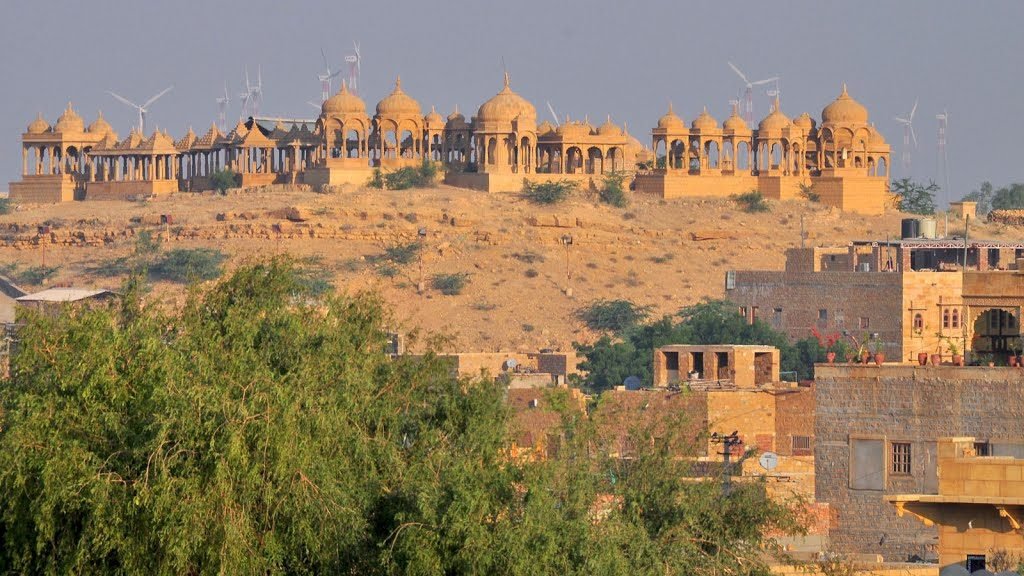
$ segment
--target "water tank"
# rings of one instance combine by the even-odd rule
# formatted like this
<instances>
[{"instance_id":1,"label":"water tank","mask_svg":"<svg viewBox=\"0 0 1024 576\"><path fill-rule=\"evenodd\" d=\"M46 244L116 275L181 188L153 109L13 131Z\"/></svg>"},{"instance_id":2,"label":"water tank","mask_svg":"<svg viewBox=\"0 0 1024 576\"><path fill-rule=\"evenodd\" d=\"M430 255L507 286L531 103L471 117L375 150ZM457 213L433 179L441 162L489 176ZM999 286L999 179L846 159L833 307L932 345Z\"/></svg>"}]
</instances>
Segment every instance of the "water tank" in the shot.
<instances>
[{"instance_id":1,"label":"water tank","mask_svg":"<svg viewBox=\"0 0 1024 576\"><path fill-rule=\"evenodd\" d=\"M920 227L919 220L914 218L906 218L901 221L901 239L909 239L918 238L920 235Z\"/></svg>"},{"instance_id":2,"label":"water tank","mask_svg":"<svg viewBox=\"0 0 1024 576\"><path fill-rule=\"evenodd\" d=\"M936 222L934 218L925 218L920 221L920 233L922 238L929 239L936 239Z\"/></svg>"}]
</instances>

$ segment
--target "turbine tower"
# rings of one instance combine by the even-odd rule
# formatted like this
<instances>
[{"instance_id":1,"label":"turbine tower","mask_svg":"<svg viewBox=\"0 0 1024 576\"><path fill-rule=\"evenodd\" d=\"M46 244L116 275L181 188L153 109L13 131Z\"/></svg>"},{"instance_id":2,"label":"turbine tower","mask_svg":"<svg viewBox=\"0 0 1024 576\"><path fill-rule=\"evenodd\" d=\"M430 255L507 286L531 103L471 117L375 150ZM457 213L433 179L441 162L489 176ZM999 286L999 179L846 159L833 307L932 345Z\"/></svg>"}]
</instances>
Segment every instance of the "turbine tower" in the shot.
<instances>
[{"instance_id":1,"label":"turbine tower","mask_svg":"<svg viewBox=\"0 0 1024 576\"><path fill-rule=\"evenodd\" d=\"M141 105L135 103L113 92L108 90L107 93L119 101L127 105L136 109L138 113L138 126L140 135L144 135L144 125L146 116L147 116L149 107L160 98L172 90L174 86L170 86L152 97Z\"/></svg>"},{"instance_id":2,"label":"turbine tower","mask_svg":"<svg viewBox=\"0 0 1024 576\"><path fill-rule=\"evenodd\" d=\"M322 56L325 68L324 72L317 76L321 83L322 95L321 102L325 101L332 95L332 80L341 73L342 69L340 67L337 71L332 72L324 50L321 48Z\"/></svg>"},{"instance_id":3,"label":"turbine tower","mask_svg":"<svg viewBox=\"0 0 1024 576\"><path fill-rule=\"evenodd\" d=\"M895 117L895 120L904 125L904 138L901 156L902 165L904 172L904 176L909 175L911 164L911 159L910 146L912 141L915 150L917 147L916 135L913 129L912 121L919 101L915 98L915 102L907 118Z\"/></svg>"},{"instance_id":4,"label":"turbine tower","mask_svg":"<svg viewBox=\"0 0 1024 576\"><path fill-rule=\"evenodd\" d=\"M353 41L354 50L354 54L347 54L344 61L349 64L349 75L347 87L349 91L358 96L359 86L359 79L361 71L361 55L358 41Z\"/></svg>"},{"instance_id":5,"label":"turbine tower","mask_svg":"<svg viewBox=\"0 0 1024 576\"><path fill-rule=\"evenodd\" d=\"M218 123L221 130L225 130L226 124L226 114L227 108L230 103L230 98L228 92L227 86L225 81L224 86L224 90L223 97L218 97L216 101L218 105Z\"/></svg>"},{"instance_id":6,"label":"turbine tower","mask_svg":"<svg viewBox=\"0 0 1024 576\"><path fill-rule=\"evenodd\" d=\"M727 62L730 68L739 76L746 86L744 97L745 101L745 108L744 113L745 121L749 124L753 122L754 113L753 110L753 87L774 82L776 83L776 92L778 89L778 84L779 76L775 76L770 78L751 82L741 70L731 62Z\"/></svg>"},{"instance_id":7,"label":"turbine tower","mask_svg":"<svg viewBox=\"0 0 1024 576\"><path fill-rule=\"evenodd\" d=\"M251 84L247 68L246 66L244 75L245 83L245 91L238 94L242 102L242 112L244 117L254 117L258 116L263 97L262 89L261 66L258 69L257 84Z\"/></svg>"},{"instance_id":8,"label":"turbine tower","mask_svg":"<svg viewBox=\"0 0 1024 576\"><path fill-rule=\"evenodd\" d=\"M948 111L944 109L942 113L935 116L938 122L937 157L937 163L939 175L943 182L944 195L947 202L951 202L953 198L949 183L949 172L948 157L946 148L947 138Z\"/></svg>"}]
</instances>

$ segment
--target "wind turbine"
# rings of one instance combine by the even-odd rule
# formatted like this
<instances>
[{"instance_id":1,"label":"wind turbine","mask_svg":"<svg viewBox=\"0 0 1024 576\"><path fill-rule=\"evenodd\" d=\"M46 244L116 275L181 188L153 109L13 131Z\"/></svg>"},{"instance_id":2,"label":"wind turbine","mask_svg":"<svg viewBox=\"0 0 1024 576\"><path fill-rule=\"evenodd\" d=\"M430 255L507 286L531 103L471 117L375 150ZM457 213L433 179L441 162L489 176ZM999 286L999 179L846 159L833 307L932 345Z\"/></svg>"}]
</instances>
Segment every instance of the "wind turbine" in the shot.
<instances>
[{"instance_id":1,"label":"wind turbine","mask_svg":"<svg viewBox=\"0 0 1024 576\"><path fill-rule=\"evenodd\" d=\"M261 65L258 69L257 84L251 84L247 67L246 65L244 76L245 80L245 92L241 92L238 96L242 101L242 108L243 116L248 117L253 117L258 116L263 95L262 90Z\"/></svg>"},{"instance_id":2,"label":"wind turbine","mask_svg":"<svg viewBox=\"0 0 1024 576\"><path fill-rule=\"evenodd\" d=\"M779 81L778 76L752 82L747 79L743 72L730 61L728 65L742 80L746 86L745 95L746 105L745 116L745 120L749 123L753 122L753 87Z\"/></svg>"},{"instance_id":3,"label":"wind turbine","mask_svg":"<svg viewBox=\"0 0 1024 576\"><path fill-rule=\"evenodd\" d=\"M332 80L341 73L342 69L332 72L327 57L322 47L321 51L325 68L325 72L318 75L318 79L320 80L322 89L322 98L321 102L326 101L331 96L332 90Z\"/></svg>"},{"instance_id":4,"label":"wind turbine","mask_svg":"<svg viewBox=\"0 0 1024 576\"><path fill-rule=\"evenodd\" d=\"M938 164L940 168L940 174L943 179L944 185L944 190L947 201L952 201L952 195L949 186L949 173L948 158L946 148L946 136L949 113L945 108L943 112L935 116L938 121L938 137L937 146Z\"/></svg>"},{"instance_id":5,"label":"wind turbine","mask_svg":"<svg viewBox=\"0 0 1024 576\"><path fill-rule=\"evenodd\" d=\"M912 122L919 101L915 98L915 102L907 118L898 117L893 118L904 126L904 140L901 158L902 164L905 174L909 172L911 165L910 146L911 140L915 150L917 147L916 135L913 129Z\"/></svg>"},{"instance_id":6,"label":"wind turbine","mask_svg":"<svg viewBox=\"0 0 1024 576\"><path fill-rule=\"evenodd\" d=\"M226 112L227 108L230 103L230 99L225 81L224 86L224 96L216 99L218 106L218 120L221 130L225 130L226 120Z\"/></svg>"},{"instance_id":7,"label":"wind turbine","mask_svg":"<svg viewBox=\"0 0 1024 576\"><path fill-rule=\"evenodd\" d=\"M550 103L551 102L546 102L548 108L554 120L556 126L560 126L560 121L559 123L558 117L554 109Z\"/></svg>"},{"instance_id":8,"label":"wind turbine","mask_svg":"<svg viewBox=\"0 0 1024 576\"><path fill-rule=\"evenodd\" d=\"M135 103L113 92L108 90L107 93L119 101L138 110L139 128L140 135L144 135L144 122L150 106L163 96L173 89L172 85L152 97L141 105Z\"/></svg>"},{"instance_id":9,"label":"wind turbine","mask_svg":"<svg viewBox=\"0 0 1024 576\"><path fill-rule=\"evenodd\" d=\"M354 54L346 55L345 60L349 65L349 71L348 88L353 94L358 95L359 83L359 79L361 72L361 55L358 41L353 41L354 50Z\"/></svg>"}]
</instances>

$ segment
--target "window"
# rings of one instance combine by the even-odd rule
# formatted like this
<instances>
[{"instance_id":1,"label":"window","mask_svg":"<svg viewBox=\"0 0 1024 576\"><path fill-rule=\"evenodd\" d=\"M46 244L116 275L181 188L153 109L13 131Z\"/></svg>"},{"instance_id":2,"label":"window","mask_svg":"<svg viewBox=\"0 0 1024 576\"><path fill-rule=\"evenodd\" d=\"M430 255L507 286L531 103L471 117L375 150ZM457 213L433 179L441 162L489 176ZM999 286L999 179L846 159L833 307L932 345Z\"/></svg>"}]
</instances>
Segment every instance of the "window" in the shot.
<instances>
[{"instance_id":1,"label":"window","mask_svg":"<svg viewBox=\"0 0 1024 576\"><path fill-rule=\"evenodd\" d=\"M862 329L866 329L870 328L870 321L869 317L863 317L863 316L859 318L859 328Z\"/></svg>"},{"instance_id":2,"label":"window","mask_svg":"<svg viewBox=\"0 0 1024 576\"><path fill-rule=\"evenodd\" d=\"M827 309L819 309L818 314L818 320L819 324L823 324L827 323L828 319L828 313Z\"/></svg>"},{"instance_id":3,"label":"window","mask_svg":"<svg viewBox=\"0 0 1024 576\"><path fill-rule=\"evenodd\" d=\"M985 555L967 555L966 564L967 571L971 573L986 569L986 559Z\"/></svg>"},{"instance_id":4,"label":"window","mask_svg":"<svg viewBox=\"0 0 1024 576\"><path fill-rule=\"evenodd\" d=\"M752 308L751 306L751 315L750 322L752 323L757 320L758 316L758 308L757 306L753 306Z\"/></svg>"},{"instance_id":5,"label":"window","mask_svg":"<svg viewBox=\"0 0 1024 576\"><path fill-rule=\"evenodd\" d=\"M950 328L950 311L944 308L942 318L942 328L946 329Z\"/></svg>"},{"instance_id":6,"label":"window","mask_svg":"<svg viewBox=\"0 0 1024 576\"><path fill-rule=\"evenodd\" d=\"M735 289L736 285L736 271L726 271L726 284L725 288L728 290Z\"/></svg>"},{"instance_id":7,"label":"window","mask_svg":"<svg viewBox=\"0 0 1024 576\"><path fill-rule=\"evenodd\" d=\"M923 321L923 317L920 313L914 314L913 323L913 329L918 332L923 331L924 326Z\"/></svg>"},{"instance_id":8,"label":"window","mask_svg":"<svg viewBox=\"0 0 1024 576\"><path fill-rule=\"evenodd\" d=\"M891 444L891 461L890 472L895 475L910 475L911 471L911 443L897 443L895 442Z\"/></svg>"},{"instance_id":9,"label":"window","mask_svg":"<svg viewBox=\"0 0 1024 576\"><path fill-rule=\"evenodd\" d=\"M850 438L850 448L849 487L854 490L880 490L884 489L885 473L885 455L884 451L885 445L882 439Z\"/></svg>"},{"instance_id":10,"label":"window","mask_svg":"<svg viewBox=\"0 0 1024 576\"><path fill-rule=\"evenodd\" d=\"M666 370L673 371L679 371L679 352L664 352Z\"/></svg>"},{"instance_id":11,"label":"window","mask_svg":"<svg viewBox=\"0 0 1024 576\"><path fill-rule=\"evenodd\" d=\"M792 455L811 455L811 436L792 436Z\"/></svg>"},{"instance_id":12,"label":"window","mask_svg":"<svg viewBox=\"0 0 1024 576\"><path fill-rule=\"evenodd\" d=\"M772 321L773 327L778 328L782 327L782 318L783 310L780 306L773 309L773 314Z\"/></svg>"},{"instance_id":13,"label":"window","mask_svg":"<svg viewBox=\"0 0 1024 576\"><path fill-rule=\"evenodd\" d=\"M748 317L748 308L744 306L740 306L742 307L739 307L739 315L745 319Z\"/></svg>"},{"instance_id":14,"label":"window","mask_svg":"<svg viewBox=\"0 0 1024 576\"><path fill-rule=\"evenodd\" d=\"M952 316L951 327L955 329L960 327L960 321L959 312L956 308L952 312Z\"/></svg>"},{"instance_id":15,"label":"window","mask_svg":"<svg viewBox=\"0 0 1024 576\"><path fill-rule=\"evenodd\" d=\"M991 456L991 445L987 442L975 442L974 445L975 456Z\"/></svg>"}]
</instances>

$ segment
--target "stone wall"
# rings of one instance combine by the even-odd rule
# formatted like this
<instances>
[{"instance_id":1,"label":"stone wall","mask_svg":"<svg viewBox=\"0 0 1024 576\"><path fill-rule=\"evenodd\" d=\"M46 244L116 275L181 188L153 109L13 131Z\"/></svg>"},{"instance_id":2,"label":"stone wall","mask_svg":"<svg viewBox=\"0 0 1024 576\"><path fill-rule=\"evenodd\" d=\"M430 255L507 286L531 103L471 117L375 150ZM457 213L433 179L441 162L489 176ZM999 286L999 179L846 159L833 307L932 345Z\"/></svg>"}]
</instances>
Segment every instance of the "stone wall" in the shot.
<instances>
[{"instance_id":1,"label":"stone wall","mask_svg":"<svg viewBox=\"0 0 1024 576\"><path fill-rule=\"evenodd\" d=\"M1024 370L1007 368L892 365L875 366L853 365L817 365L815 389L816 419L815 424L816 500L830 504L836 518L829 536L834 546L842 552L883 554L887 560L903 561L913 555L934 557L938 531L909 517L898 518L894 507L883 500L883 494L933 493L936 485L936 441L942 437L973 436L983 441L1024 437ZM851 490L851 438L875 439L884 442L885 474L881 490ZM892 441L911 444L911 473L907 475L889 474Z\"/></svg>"},{"instance_id":2,"label":"stone wall","mask_svg":"<svg viewBox=\"0 0 1024 576\"><path fill-rule=\"evenodd\" d=\"M757 307L756 316L795 340L809 337L813 326L824 334L839 332L845 329L856 335L862 332L878 333L880 339L886 343L885 352L890 360L904 358L902 343L901 274L885 272L822 271L818 272L736 271L735 276L735 288L726 290L726 298L746 309L749 317ZM820 310L825 310L825 320L820 319Z\"/></svg>"}]
</instances>

